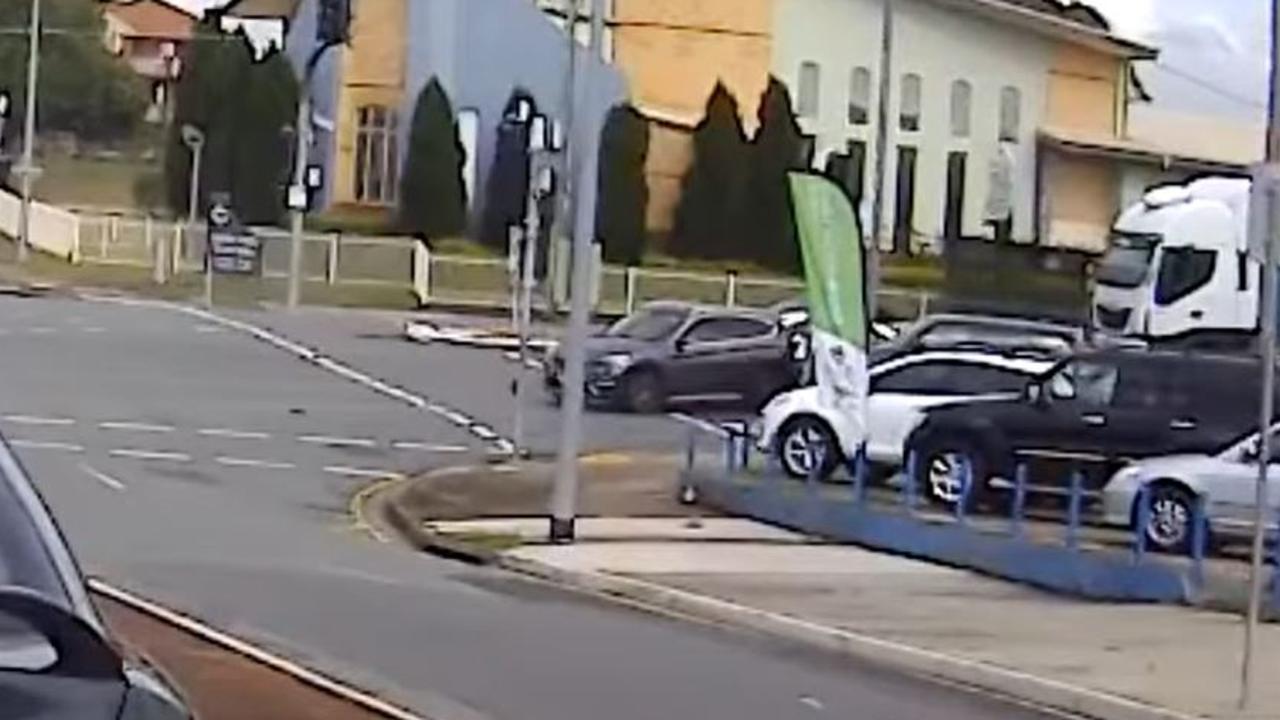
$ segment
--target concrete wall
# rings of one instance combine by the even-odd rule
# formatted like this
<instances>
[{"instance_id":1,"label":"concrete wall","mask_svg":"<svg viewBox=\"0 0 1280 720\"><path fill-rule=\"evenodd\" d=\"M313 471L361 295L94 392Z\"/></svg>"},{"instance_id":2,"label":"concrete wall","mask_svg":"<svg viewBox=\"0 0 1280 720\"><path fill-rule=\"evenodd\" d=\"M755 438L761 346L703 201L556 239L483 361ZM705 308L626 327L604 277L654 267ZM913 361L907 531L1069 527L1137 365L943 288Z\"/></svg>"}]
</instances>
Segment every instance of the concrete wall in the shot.
<instances>
[{"instance_id":1,"label":"concrete wall","mask_svg":"<svg viewBox=\"0 0 1280 720\"><path fill-rule=\"evenodd\" d=\"M999 96L1003 86L1017 87L1022 94L1020 135L1015 154L1014 240L1028 242L1036 236L1035 199L1036 130L1045 120L1048 79L1056 48L1054 42L1029 32L964 13L928 0L901 0L898 9L892 76L890 151L886 173L887 203L882 245L887 245L896 210L893 206L897 149L907 145L918 149L916 203L911 227L927 243L943 233L947 153L954 150L968 152L966 194L962 233L973 236L983 232L984 211L990 185L990 165L998 150ZM789 85L795 97L801 62L817 62L821 68L819 113L814 117L801 119L801 126L816 137L815 163L821 168L828 153L841 150L849 138L865 141L868 146L866 202L873 196L875 112L867 126L850 125L847 118L850 75L856 66L870 69L873 78L879 78L881 0L776 0L773 72ZM923 79L921 131L900 133L897 123L901 78L904 73L918 73ZM973 84L971 138L965 139L951 137L950 106L951 82L963 79ZM871 109L878 105L877 83L873 81Z\"/></svg>"}]
</instances>

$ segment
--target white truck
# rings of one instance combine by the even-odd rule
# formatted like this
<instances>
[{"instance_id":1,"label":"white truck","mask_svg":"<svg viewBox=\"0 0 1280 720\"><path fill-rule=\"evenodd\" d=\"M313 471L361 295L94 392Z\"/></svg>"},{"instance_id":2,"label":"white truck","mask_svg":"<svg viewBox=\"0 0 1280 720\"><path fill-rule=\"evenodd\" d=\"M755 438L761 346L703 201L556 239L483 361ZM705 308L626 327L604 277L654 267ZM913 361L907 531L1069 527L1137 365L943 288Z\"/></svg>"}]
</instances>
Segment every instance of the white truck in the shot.
<instances>
[{"instance_id":1,"label":"white truck","mask_svg":"<svg viewBox=\"0 0 1280 720\"><path fill-rule=\"evenodd\" d=\"M1105 333L1158 340L1183 337L1197 333L1247 333L1258 329L1261 265L1247 254L1250 187L1249 179L1207 177L1182 185L1165 186L1149 190L1141 201L1123 212L1113 227L1110 250L1096 269L1091 311L1094 326Z\"/></svg>"}]
</instances>

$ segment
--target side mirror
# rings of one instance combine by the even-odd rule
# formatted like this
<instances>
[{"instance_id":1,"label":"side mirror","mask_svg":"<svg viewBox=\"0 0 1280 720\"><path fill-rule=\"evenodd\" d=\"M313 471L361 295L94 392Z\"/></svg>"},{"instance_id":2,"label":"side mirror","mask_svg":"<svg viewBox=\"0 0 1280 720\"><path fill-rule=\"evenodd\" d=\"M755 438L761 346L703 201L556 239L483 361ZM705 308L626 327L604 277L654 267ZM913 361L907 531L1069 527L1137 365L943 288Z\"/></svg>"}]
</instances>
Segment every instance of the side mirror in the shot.
<instances>
[{"instance_id":1,"label":"side mirror","mask_svg":"<svg viewBox=\"0 0 1280 720\"><path fill-rule=\"evenodd\" d=\"M123 662L97 630L73 613L35 591L13 586L2 586L0 590L0 628L6 634L11 631L20 639L12 663L7 661L8 643L0 654L0 672L13 671L27 674L57 676L109 681L120 681L123 677Z\"/></svg>"},{"instance_id":2,"label":"side mirror","mask_svg":"<svg viewBox=\"0 0 1280 720\"><path fill-rule=\"evenodd\" d=\"M680 336L674 342L674 349L677 354L681 354L685 352L688 346L689 342L687 338L683 336Z\"/></svg>"}]
</instances>

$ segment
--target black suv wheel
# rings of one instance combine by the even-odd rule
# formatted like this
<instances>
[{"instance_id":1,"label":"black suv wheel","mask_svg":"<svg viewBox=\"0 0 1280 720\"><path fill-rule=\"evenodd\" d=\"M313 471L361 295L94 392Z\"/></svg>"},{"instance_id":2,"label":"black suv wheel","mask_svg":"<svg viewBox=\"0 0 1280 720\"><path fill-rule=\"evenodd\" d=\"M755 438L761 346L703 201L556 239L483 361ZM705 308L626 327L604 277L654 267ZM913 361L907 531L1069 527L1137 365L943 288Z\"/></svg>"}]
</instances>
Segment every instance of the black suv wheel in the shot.
<instances>
[{"instance_id":1,"label":"black suv wheel","mask_svg":"<svg viewBox=\"0 0 1280 720\"><path fill-rule=\"evenodd\" d=\"M931 502L948 507L956 505L965 494L965 482L971 482L975 485L969 489L969 501L983 492L988 475L989 463L978 444L964 437L940 436L927 439L915 449L915 484Z\"/></svg>"}]
</instances>

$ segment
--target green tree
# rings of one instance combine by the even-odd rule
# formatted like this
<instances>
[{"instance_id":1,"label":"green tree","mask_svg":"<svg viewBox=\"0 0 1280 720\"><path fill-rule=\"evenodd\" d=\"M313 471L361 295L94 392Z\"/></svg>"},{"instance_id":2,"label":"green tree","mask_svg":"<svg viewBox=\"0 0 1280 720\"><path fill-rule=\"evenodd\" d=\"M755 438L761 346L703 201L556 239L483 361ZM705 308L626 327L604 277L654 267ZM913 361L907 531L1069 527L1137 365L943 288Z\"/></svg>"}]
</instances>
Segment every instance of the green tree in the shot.
<instances>
[{"instance_id":1,"label":"green tree","mask_svg":"<svg viewBox=\"0 0 1280 720\"><path fill-rule=\"evenodd\" d=\"M434 76L419 94L410 133L408 153L402 175L399 220L403 230L429 238L457 236L466 230L466 192L462 177L465 153L460 141L453 109L446 92Z\"/></svg>"},{"instance_id":2,"label":"green tree","mask_svg":"<svg viewBox=\"0 0 1280 720\"><path fill-rule=\"evenodd\" d=\"M602 132L598 178L597 231L601 241L604 259L609 262L630 265L638 264L644 256L646 236L646 212L648 200L648 189L645 176L645 166L648 152L649 130L648 124L631 105L618 105L609 111Z\"/></svg>"},{"instance_id":3,"label":"green tree","mask_svg":"<svg viewBox=\"0 0 1280 720\"><path fill-rule=\"evenodd\" d=\"M787 179L787 172L808 167L809 159L803 156L805 144L802 132L795 119L792 102L787 87L776 78L771 77L763 94L758 113L758 131L752 143L746 207L749 219L745 240L744 255L766 266L792 273L799 272L801 260Z\"/></svg>"},{"instance_id":4,"label":"green tree","mask_svg":"<svg viewBox=\"0 0 1280 720\"><path fill-rule=\"evenodd\" d=\"M204 23L198 32L199 40L190 44L184 57L184 72L177 88L175 118L165 145L165 185L168 204L175 212L186 213L192 156L182 140L181 127L190 124L205 133L200 205L201 212L206 209L211 192L230 192L232 205L241 221L252 223L274 223L281 218L284 208L284 193L289 180L293 128L298 100L298 86L294 70L286 57L276 51L256 62L244 37L227 35Z\"/></svg>"},{"instance_id":5,"label":"green tree","mask_svg":"<svg viewBox=\"0 0 1280 720\"><path fill-rule=\"evenodd\" d=\"M738 256L739 236L744 226L743 209L746 170L748 165L747 142L740 120L738 104L726 87L718 82L709 98L704 118L694 130L692 164L683 181L669 250L676 256L715 259Z\"/></svg>"},{"instance_id":6,"label":"green tree","mask_svg":"<svg viewBox=\"0 0 1280 720\"><path fill-rule=\"evenodd\" d=\"M42 36L38 115L40 132L69 132L82 140L103 142L129 139L142 120L149 102L147 83L132 72L126 63L108 52L101 41L104 32L100 4L94 0L44 0L41 13L45 32ZM28 38L24 33L0 34L0 86L9 92L12 100L10 118L22 118L24 113L28 47ZM31 2L0 1L0 29L25 29L29 25ZM12 140L21 137L21 122L9 122L5 135Z\"/></svg>"},{"instance_id":7,"label":"green tree","mask_svg":"<svg viewBox=\"0 0 1280 720\"><path fill-rule=\"evenodd\" d=\"M528 125L518 120L517 109L523 102L529 105L531 114L537 112L535 100L527 90L521 87L515 87L508 99L501 119L496 128L493 156L486 178L482 220L480 226L480 238L482 243L498 252L506 253L508 248L508 234L510 226L523 224L525 216L530 178L529 173Z\"/></svg>"}]
</instances>

